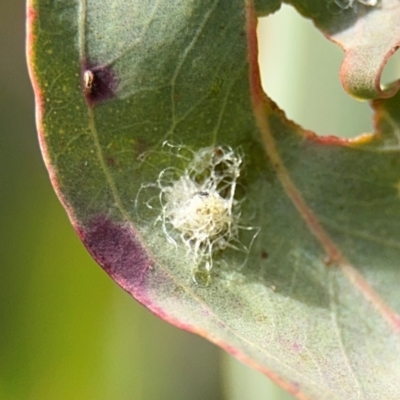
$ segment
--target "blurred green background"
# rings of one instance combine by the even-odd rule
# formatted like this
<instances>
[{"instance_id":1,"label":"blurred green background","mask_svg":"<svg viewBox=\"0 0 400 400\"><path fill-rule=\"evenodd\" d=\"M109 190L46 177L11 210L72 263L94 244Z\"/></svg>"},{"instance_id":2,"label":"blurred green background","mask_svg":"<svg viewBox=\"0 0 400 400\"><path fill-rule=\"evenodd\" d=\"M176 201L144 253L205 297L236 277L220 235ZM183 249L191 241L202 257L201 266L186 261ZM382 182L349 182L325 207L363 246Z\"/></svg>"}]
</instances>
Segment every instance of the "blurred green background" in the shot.
<instances>
[{"instance_id":1,"label":"blurred green background","mask_svg":"<svg viewBox=\"0 0 400 400\"><path fill-rule=\"evenodd\" d=\"M291 398L262 375L241 364L201 338L179 330L156 318L116 286L89 257L71 227L51 188L40 154L35 132L33 96L25 63L25 5L23 0L0 0L0 274L0 400L72 400L110 399L123 400L244 400L287 400ZM263 71L271 77L263 82L274 100L296 121L323 134L339 134L352 136L371 129L370 114L367 104L359 104L345 96L338 80L341 52L290 9L286 8L260 26Z\"/></svg>"}]
</instances>

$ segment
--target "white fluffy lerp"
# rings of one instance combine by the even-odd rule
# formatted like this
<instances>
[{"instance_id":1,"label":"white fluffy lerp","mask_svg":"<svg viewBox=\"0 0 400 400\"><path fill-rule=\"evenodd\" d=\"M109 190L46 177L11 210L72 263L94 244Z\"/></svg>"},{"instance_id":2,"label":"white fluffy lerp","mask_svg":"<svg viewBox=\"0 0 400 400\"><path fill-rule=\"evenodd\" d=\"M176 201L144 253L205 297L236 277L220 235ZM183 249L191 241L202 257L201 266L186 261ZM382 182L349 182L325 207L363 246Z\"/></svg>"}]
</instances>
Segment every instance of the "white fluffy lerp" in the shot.
<instances>
[{"instance_id":1,"label":"white fluffy lerp","mask_svg":"<svg viewBox=\"0 0 400 400\"><path fill-rule=\"evenodd\" d=\"M158 182L161 191L160 196L162 212L159 218L163 223L164 231L170 241L177 243L173 238L177 234L183 242L193 254L197 263L202 263L207 270L211 270L213 253L229 247L235 248L233 242L238 242L238 235L241 201L234 198L242 161L242 156L228 147L219 146L203 148L193 153L193 157L187 168L179 178L170 182L165 182L161 173Z\"/></svg>"}]
</instances>

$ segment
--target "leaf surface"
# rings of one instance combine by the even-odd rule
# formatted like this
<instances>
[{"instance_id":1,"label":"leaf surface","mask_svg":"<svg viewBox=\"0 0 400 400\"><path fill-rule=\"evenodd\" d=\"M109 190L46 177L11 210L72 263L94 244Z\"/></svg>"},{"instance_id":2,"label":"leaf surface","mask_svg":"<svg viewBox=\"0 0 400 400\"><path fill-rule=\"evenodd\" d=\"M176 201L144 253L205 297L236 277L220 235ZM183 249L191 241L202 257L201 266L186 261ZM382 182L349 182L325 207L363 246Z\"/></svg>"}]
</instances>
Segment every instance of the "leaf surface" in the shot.
<instances>
[{"instance_id":1,"label":"leaf surface","mask_svg":"<svg viewBox=\"0 0 400 400\"><path fill-rule=\"evenodd\" d=\"M390 57L400 46L400 4L398 0L328 0L324 1L314 0L288 0L287 2L293 5L305 16L312 19L325 35L340 46L346 52L340 73L342 83L347 92L357 98L364 99L384 98L393 96L400 87L400 80L386 86L381 85L381 76L385 65Z\"/></svg>"},{"instance_id":2,"label":"leaf surface","mask_svg":"<svg viewBox=\"0 0 400 400\"><path fill-rule=\"evenodd\" d=\"M396 399L400 397L400 329L398 288L400 281L400 160L399 155L400 95L375 102L377 133L354 141L318 137L287 120L282 112L262 93L257 62L256 13L251 2L240 0L158 0L154 1L32 0L28 5L28 55L37 104L40 143L53 184L83 242L98 263L125 290L160 317L180 327L198 333L269 375L299 399ZM245 167L238 181L246 196L242 209L240 240L251 250L246 260L241 252L227 249L216 255L209 286L195 285L192 278L197 263L177 236L175 246L169 241L158 218L162 211L157 184L161 172L171 167L180 172L189 162L175 148L190 151L217 145L241 148ZM257 2L259 8L274 10L277 4ZM176 147L162 146L164 140Z\"/></svg>"}]
</instances>

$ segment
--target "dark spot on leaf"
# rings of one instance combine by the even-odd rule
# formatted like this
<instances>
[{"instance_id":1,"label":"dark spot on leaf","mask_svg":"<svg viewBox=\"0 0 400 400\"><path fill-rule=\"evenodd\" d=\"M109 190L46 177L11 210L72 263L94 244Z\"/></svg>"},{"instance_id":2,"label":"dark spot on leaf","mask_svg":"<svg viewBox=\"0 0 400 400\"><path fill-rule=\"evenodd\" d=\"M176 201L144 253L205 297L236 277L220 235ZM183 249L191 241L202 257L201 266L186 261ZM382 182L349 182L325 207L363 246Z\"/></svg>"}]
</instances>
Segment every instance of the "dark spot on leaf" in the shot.
<instances>
[{"instance_id":1,"label":"dark spot on leaf","mask_svg":"<svg viewBox=\"0 0 400 400\"><path fill-rule=\"evenodd\" d=\"M181 286L176 286L173 290L172 294L173 293L176 296L181 296L185 294L185 289Z\"/></svg>"},{"instance_id":2,"label":"dark spot on leaf","mask_svg":"<svg viewBox=\"0 0 400 400\"><path fill-rule=\"evenodd\" d=\"M89 63L83 66L82 83L84 92L89 104L92 106L114 97L117 84L117 80L115 75L109 66L96 66Z\"/></svg>"},{"instance_id":3,"label":"dark spot on leaf","mask_svg":"<svg viewBox=\"0 0 400 400\"><path fill-rule=\"evenodd\" d=\"M263 259L267 259L269 255L268 254L264 249L261 253L261 258Z\"/></svg>"},{"instance_id":4,"label":"dark spot on leaf","mask_svg":"<svg viewBox=\"0 0 400 400\"><path fill-rule=\"evenodd\" d=\"M262 314L258 315L257 315L255 319L258 323L266 323L268 321L268 317Z\"/></svg>"},{"instance_id":5,"label":"dark spot on leaf","mask_svg":"<svg viewBox=\"0 0 400 400\"><path fill-rule=\"evenodd\" d=\"M77 231L85 246L93 257L112 278L123 288L128 292L132 294L142 287L151 264L148 256L142 245L139 241L133 228L128 225L117 224L104 216L99 216L92 220L87 227L78 228Z\"/></svg>"},{"instance_id":6,"label":"dark spot on leaf","mask_svg":"<svg viewBox=\"0 0 400 400\"><path fill-rule=\"evenodd\" d=\"M116 165L115 159L112 157L107 157L106 160L107 165L111 167L115 167Z\"/></svg>"}]
</instances>

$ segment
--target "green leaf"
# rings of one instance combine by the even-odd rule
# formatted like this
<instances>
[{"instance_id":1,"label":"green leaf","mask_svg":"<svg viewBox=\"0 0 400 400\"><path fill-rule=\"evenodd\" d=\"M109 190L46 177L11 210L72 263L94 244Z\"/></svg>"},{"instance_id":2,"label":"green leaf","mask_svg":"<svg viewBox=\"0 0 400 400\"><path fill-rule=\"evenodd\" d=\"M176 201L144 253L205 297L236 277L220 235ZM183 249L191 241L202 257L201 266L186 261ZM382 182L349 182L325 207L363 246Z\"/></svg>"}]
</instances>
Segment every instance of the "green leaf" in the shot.
<instances>
[{"instance_id":1,"label":"green leaf","mask_svg":"<svg viewBox=\"0 0 400 400\"><path fill-rule=\"evenodd\" d=\"M343 87L353 96L362 99L370 99L393 96L400 87L400 79L384 88L381 84L381 76L385 65L390 57L400 45L400 3L396 0L328 0L324 1L314 0L288 0L287 2L293 5L305 16L311 18L327 37L339 45L345 52L345 57L342 64L340 74Z\"/></svg>"},{"instance_id":2,"label":"green leaf","mask_svg":"<svg viewBox=\"0 0 400 400\"><path fill-rule=\"evenodd\" d=\"M28 5L28 53L38 112L38 130L45 160L55 189L82 241L104 270L124 289L160 317L184 329L198 333L267 374L301 399L399 399L400 298L398 294L400 247L400 196L399 119L400 95L375 102L378 133L351 141L332 137L320 138L294 124L262 93L257 62L256 19L252 3L239 0L77 1L32 0ZM179 230L171 228L168 201L179 198L174 184L187 168L193 168L193 155L204 155L196 164L198 182L211 171L200 166L231 150L244 159L235 194L241 217L230 222L238 229L238 239L230 244L249 249L249 254L219 244L206 259L214 261L212 271L207 275L194 248L184 244ZM191 215L194 210L176 206L174 212ZM230 168L218 162L214 173L224 173ZM214 234L212 240L228 238L225 231ZM204 240L197 251L209 248Z\"/></svg>"}]
</instances>

